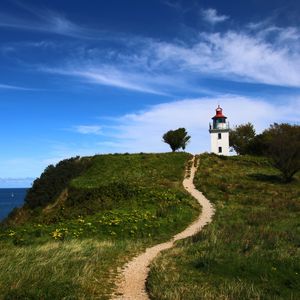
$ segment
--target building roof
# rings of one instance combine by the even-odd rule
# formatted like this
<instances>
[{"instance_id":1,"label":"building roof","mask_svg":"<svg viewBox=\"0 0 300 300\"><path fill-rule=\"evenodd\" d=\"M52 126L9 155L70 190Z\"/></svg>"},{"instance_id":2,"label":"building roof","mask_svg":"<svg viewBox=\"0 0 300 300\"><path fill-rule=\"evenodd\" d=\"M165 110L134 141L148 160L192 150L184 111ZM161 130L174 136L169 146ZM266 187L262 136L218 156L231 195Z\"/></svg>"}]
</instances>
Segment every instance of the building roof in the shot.
<instances>
[{"instance_id":1,"label":"building roof","mask_svg":"<svg viewBox=\"0 0 300 300\"><path fill-rule=\"evenodd\" d=\"M220 106L219 104L216 110L216 114L213 118L212 116L212 119L224 118L226 119L227 117L223 115L222 109L223 110Z\"/></svg>"}]
</instances>

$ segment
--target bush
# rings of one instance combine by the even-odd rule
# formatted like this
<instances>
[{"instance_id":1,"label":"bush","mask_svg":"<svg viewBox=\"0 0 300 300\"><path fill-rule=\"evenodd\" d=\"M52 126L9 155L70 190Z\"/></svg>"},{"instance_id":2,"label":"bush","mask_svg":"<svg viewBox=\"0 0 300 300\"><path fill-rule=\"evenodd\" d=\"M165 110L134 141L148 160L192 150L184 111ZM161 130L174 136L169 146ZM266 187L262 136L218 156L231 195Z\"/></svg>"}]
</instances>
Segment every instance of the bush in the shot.
<instances>
[{"instance_id":1,"label":"bush","mask_svg":"<svg viewBox=\"0 0 300 300\"><path fill-rule=\"evenodd\" d=\"M32 188L29 189L25 199L25 203L32 209L39 207L44 207L55 200L68 185L73 178L77 177L85 171L91 164L90 160L86 159L81 159L77 157L72 158L60 161L56 166L49 165L41 175L41 176L34 181Z\"/></svg>"}]
</instances>

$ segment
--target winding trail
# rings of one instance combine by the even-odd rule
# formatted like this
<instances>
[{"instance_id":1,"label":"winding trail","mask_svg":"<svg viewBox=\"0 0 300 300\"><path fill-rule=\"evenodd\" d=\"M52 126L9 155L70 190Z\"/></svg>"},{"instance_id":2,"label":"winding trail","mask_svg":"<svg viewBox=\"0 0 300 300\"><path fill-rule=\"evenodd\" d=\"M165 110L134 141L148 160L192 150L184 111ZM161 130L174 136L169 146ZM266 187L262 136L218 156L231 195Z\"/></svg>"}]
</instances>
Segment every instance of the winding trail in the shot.
<instances>
[{"instance_id":1,"label":"winding trail","mask_svg":"<svg viewBox=\"0 0 300 300\"><path fill-rule=\"evenodd\" d=\"M190 176L185 178L183 182L184 187L198 202L202 207L202 211L196 221L195 221L183 231L173 237L170 241L156 245L145 250L146 251L133 259L133 260L126 264L117 283L117 295L112 299L119 300L149 300L149 296L147 295L145 283L149 272L149 266L152 260L162 251L173 247L176 240L177 241L192 236L201 230L206 224L211 222L214 213L214 209L209 201L204 196L201 192L196 189L193 183L194 176L197 169L194 164L195 157L194 156L191 169Z\"/></svg>"}]
</instances>

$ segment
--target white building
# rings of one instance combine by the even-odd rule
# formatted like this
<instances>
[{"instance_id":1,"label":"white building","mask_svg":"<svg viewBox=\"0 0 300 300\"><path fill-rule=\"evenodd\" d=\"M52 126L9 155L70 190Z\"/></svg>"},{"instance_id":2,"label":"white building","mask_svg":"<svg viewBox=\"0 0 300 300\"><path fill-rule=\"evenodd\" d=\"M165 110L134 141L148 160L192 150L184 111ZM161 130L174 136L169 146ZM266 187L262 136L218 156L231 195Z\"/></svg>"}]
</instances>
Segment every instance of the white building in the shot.
<instances>
[{"instance_id":1,"label":"white building","mask_svg":"<svg viewBox=\"0 0 300 300\"><path fill-rule=\"evenodd\" d=\"M226 121L227 117L223 115L222 109L218 104L218 108L216 110L216 115L212 118L213 122L209 124L209 130L211 138L211 152L220 155L224 155L228 156L229 154L229 123Z\"/></svg>"}]
</instances>

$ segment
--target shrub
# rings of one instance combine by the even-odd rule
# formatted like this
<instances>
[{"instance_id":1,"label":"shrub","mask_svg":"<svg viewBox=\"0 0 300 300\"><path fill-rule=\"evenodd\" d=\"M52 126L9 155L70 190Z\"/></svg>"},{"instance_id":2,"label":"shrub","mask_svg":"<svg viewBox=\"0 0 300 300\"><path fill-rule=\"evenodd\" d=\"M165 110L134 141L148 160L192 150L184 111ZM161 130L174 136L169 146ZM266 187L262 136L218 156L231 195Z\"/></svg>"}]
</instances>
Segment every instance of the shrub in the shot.
<instances>
[{"instance_id":1,"label":"shrub","mask_svg":"<svg viewBox=\"0 0 300 300\"><path fill-rule=\"evenodd\" d=\"M79 157L75 157L69 159L63 160L56 165L57 166L50 165L46 168L39 178L35 180L31 189L29 189L25 199L25 203L32 209L39 207L44 207L55 200L60 194L68 185L73 178L77 177L85 171L91 164L90 159L80 159Z\"/></svg>"}]
</instances>

